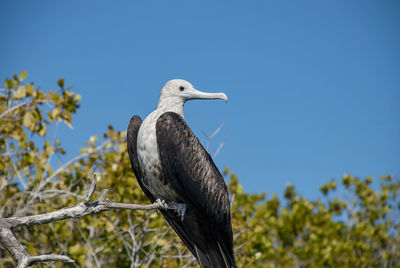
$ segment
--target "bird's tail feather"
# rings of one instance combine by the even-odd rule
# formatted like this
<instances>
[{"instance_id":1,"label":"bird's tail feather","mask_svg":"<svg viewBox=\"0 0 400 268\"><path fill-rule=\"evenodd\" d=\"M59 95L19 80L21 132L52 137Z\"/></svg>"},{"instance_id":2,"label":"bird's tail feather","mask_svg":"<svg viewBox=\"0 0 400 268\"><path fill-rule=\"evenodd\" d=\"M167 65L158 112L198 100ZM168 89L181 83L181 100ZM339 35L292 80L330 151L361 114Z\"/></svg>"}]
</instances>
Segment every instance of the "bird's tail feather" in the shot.
<instances>
[{"instance_id":1,"label":"bird's tail feather","mask_svg":"<svg viewBox=\"0 0 400 268\"><path fill-rule=\"evenodd\" d=\"M199 262L201 268L237 268L235 261L228 257L228 256L221 246L219 242L215 242L217 243L216 247L212 247L208 248L206 252L204 252L195 246L196 255Z\"/></svg>"},{"instance_id":2,"label":"bird's tail feather","mask_svg":"<svg viewBox=\"0 0 400 268\"><path fill-rule=\"evenodd\" d=\"M215 235L214 238L215 243L212 242L207 245L203 245L201 246L196 242L199 238L192 237L192 230L197 229L192 226L189 228L183 224L181 220L175 216L173 212L169 211L161 210L161 212L164 216L167 221L173 228L188 248L197 259L201 267L202 268L237 268L236 264L234 259L233 252L230 252L224 244L219 242L218 235ZM184 216L187 217L188 215Z\"/></svg>"}]
</instances>

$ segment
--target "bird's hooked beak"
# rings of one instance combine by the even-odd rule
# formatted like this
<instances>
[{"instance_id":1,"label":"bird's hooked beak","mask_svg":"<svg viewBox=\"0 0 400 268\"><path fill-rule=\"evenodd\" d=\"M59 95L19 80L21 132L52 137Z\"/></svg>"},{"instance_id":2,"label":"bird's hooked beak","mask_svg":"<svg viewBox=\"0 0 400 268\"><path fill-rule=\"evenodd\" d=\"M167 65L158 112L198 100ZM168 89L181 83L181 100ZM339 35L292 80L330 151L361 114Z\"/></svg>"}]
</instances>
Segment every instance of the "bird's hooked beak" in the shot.
<instances>
[{"instance_id":1,"label":"bird's hooked beak","mask_svg":"<svg viewBox=\"0 0 400 268\"><path fill-rule=\"evenodd\" d=\"M228 100L226 94L222 93L213 93L203 92L193 88L187 91L187 100L200 99L221 99L225 101L226 103Z\"/></svg>"}]
</instances>

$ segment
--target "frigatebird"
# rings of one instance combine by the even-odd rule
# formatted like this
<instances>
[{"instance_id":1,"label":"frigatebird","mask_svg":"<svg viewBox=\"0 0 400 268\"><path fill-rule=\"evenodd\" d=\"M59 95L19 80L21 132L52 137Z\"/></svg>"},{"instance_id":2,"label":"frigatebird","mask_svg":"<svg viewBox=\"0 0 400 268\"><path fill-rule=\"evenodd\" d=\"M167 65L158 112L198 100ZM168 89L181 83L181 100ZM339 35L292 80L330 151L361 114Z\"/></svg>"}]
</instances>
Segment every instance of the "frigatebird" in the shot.
<instances>
[{"instance_id":1,"label":"frigatebird","mask_svg":"<svg viewBox=\"0 0 400 268\"><path fill-rule=\"evenodd\" d=\"M128 151L133 171L142 189L151 202L161 201L167 203L177 204L174 210L159 210L197 260L202 268L224 267L228 268L236 267L233 248L233 240L230 211L230 201L227 189L222 176L210 156L184 120L183 108L186 101L194 99L221 99L227 101L227 96L223 93L207 93L196 90L189 82L179 79L167 81L161 91L157 108L142 121L140 117L136 115L131 118L128 128L127 139Z\"/></svg>"}]
</instances>

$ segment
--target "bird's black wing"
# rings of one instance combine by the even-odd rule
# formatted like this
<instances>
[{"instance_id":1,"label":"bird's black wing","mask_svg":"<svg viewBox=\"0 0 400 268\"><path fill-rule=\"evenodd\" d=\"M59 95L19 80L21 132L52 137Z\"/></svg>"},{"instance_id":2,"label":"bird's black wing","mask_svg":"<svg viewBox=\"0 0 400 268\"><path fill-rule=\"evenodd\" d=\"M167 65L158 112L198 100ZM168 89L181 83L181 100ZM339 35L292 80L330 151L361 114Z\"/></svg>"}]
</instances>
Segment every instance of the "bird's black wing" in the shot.
<instances>
[{"instance_id":1,"label":"bird's black wing","mask_svg":"<svg viewBox=\"0 0 400 268\"><path fill-rule=\"evenodd\" d=\"M160 116L156 125L156 134L159 153L165 175L179 197L179 201L185 203L187 207L185 216L183 221L173 213L169 211L163 213L166 218L190 250L198 259L202 267L236 267L234 258L229 196L222 176L210 156L180 115L172 112L167 112Z\"/></svg>"},{"instance_id":2,"label":"bird's black wing","mask_svg":"<svg viewBox=\"0 0 400 268\"><path fill-rule=\"evenodd\" d=\"M139 129L142 123L142 121L140 117L136 115L131 118L128 128L127 137L127 144L128 152L130 159L132 169L137 179L140 186L146 195L150 200L151 202L155 202L155 199L148 189L145 187L142 181L143 178L141 174L138 160L137 151L137 137Z\"/></svg>"}]
</instances>

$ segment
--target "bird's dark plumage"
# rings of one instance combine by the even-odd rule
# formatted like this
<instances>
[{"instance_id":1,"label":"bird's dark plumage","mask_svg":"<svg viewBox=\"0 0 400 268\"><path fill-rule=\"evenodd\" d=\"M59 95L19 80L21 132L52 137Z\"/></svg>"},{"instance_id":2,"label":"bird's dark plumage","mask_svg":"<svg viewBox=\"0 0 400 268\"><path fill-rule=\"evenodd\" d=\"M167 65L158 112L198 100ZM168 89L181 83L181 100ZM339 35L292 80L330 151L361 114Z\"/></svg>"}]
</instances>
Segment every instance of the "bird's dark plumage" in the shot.
<instances>
[{"instance_id":1,"label":"bird's dark plumage","mask_svg":"<svg viewBox=\"0 0 400 268\"><path fill-rule=\"evenodd\" d=\"M222 176L218 170L210 156L180 115L172 112L166 112L159 117L156 124L156 133L159 157L162 163L163 175L179 197L174 202L186 204L186 210L183 221L173 210L160 211L188 248L198 260L202 268L223 267L236 267L233 249L233 242L230 215L230 204L227 189ZM141 187L150 200L154 202L155 198L143 184L137 154L137 134L142 120L137 116L133 116L128 127L128 150L133 170Z\"/></svg>"}]
</instances>

